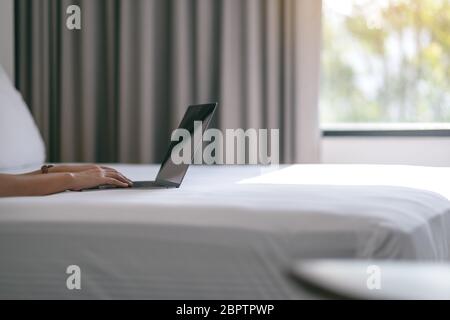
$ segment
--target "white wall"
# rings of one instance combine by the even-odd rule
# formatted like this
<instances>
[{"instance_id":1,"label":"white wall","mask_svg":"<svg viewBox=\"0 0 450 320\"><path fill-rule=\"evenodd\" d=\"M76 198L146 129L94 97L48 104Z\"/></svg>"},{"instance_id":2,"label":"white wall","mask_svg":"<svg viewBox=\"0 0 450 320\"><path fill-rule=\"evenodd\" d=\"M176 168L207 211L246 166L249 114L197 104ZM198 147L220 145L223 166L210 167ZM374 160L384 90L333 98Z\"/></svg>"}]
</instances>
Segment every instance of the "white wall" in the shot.
<instances>
[{"instance_id":1,"label":"white wall","mask_svg":"<svg viewBox=\"0 0 450 320\"><path fill-rule=\"evenodd\" d=\"M0 0L0 63L6 71L10 77L13 82L14 80L14 11L13 0Z\"/></svg>"},{"instance_id":2,"label":"white wall","mask_svg":"<svg viewBox=\"0 0 450 320\"><path fill-rule=\"evenodd\" d=\"M393 164L402 164L432 166L450 166L450 137L347 137L324 137L322 140L322 163L348 163Z\"/></svg>"}]
</instances>

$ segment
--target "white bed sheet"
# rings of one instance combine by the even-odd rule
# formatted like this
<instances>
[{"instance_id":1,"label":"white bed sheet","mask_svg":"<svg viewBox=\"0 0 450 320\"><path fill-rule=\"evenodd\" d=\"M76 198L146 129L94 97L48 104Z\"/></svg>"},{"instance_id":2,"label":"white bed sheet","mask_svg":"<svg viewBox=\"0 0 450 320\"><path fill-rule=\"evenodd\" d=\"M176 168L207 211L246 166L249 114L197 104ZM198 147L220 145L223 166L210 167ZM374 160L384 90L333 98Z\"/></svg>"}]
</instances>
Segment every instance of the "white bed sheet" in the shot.
<instances>
[{"instance_id":1,"label":"white bed sheet","mask_svg":"<svg viewBox=\"0 0 450 320\"><path fill-rule=\"evenodd\" d=\"M288 268L296 258L359 258L431 260L449 260L450 226L450 169L400 166L338 165L296 165L282 167L272 172L260 167L191 167L181 189L157 190L114 190L64 193L46 197L14 198L0 199L0 298L168 298L249 299L308 298L313 297L294 283L287 275ZM156 174L158 166L115 165L133 180L151 180ZM67 291L65 268L72 264L79 265L82 271L82 291Z\"/></svg>"}]
</instances>

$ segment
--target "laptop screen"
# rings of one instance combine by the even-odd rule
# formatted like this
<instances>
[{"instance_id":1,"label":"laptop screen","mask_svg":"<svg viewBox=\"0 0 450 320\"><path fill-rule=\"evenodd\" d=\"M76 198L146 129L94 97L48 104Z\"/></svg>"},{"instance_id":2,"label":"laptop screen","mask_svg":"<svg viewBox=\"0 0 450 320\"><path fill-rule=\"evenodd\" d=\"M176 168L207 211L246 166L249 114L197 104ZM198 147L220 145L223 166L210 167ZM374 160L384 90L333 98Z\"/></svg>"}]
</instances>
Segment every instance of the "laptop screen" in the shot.
<instances>
[{"instance_id":1,"label":"laptop screen","mask_svg":"<svg viewBox=\"0 0 450 320\"><path fill-rule=\"evenodd\" d=\"M178 187L181 183L188 169L189 164L175 164L172 160L171 154L174 147L183 142L182 138L181 141L171 141L170 145L161 165L160 170L155 181L162 183L167 182L175 184ZM193 138L194 130L194 121L202 121L202 132L203 134L208 127L218 103L214 103L212 104L206 104L189 106L178 128L186 129ZM192 138L191 140L193 144L200 144L192 146L192 159L193 161L194 151L197 150L201 143L201 141L195 142Z\"/></svg>"}]
</instances>

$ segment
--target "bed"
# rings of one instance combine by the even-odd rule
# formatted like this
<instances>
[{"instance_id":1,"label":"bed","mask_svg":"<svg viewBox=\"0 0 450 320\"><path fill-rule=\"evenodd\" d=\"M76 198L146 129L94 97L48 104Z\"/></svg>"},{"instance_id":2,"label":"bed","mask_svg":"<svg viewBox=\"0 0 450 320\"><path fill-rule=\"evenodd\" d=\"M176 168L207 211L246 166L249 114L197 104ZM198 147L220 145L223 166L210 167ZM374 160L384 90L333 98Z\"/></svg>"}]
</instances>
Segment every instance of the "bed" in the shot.
<instances>
[{"instance_id":1,"label":"bed","mask_svg":"<svg viewBox=\"0 0 450 320\"><path fill-rule=\"evenodd\" d=\"M405 166L361 165L288 165L277 167L239 166L191 166L180 190L111 190L63 193L46 197L0 198L0 298L121 299L284 299L315 298L314 294L303 289L293 281L288 272L294 260L306 258L343 258L448 261L450 256L450 168L436 168ZM134 180L152 180L158 169L157 165L113 165ZM68 290L66 286L68 265L78 265L81 271L81 290Z\"/></svg>"}]
</instances>

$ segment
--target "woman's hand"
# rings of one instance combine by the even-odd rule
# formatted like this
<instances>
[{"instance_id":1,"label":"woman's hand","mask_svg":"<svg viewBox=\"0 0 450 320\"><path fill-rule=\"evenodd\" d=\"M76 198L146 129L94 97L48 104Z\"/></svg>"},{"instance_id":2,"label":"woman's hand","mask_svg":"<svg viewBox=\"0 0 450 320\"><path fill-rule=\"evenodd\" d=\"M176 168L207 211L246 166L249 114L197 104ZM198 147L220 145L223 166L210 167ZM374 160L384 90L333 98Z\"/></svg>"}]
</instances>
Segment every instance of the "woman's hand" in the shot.
<instances>
[{"instance_id":1,"label":"woman's hand","mask_svg":"<svg viewBox=\"0 0 450 320\"><path fill-rule=\"evenodd\" d=\"M70 173L72 182L71 183L69 189L76 191L97 187L103 185L113 185L119 187L126 188L132 186L132 182L127 178L120 173L115 170L111 168L103 167L99 167L97 166L94 168L83 171L78 172Z\"/></svg>"},{"instance_id":2,"label":"woman's hand","mask_svg":"<svg viewBox=\"0 0 450 320\"><path fill-rule=\"evenodd\" d=\"M51 173L79 173L87 171L103 173L104 174L111 177L118 176L120 181L127 183L128 185L132 185L132 181L116 170L109 167L90 164L86 164L84 165L60 165L50 168L48 172Z\"/></svg>"},{"instance_id":3,"label":"woman's hand","mask_svg":"<svg viewBox=\"0 0 450 320\"><path fill-rule=\"evenodd\" d=\"M103 185L112 185L124 188L131 186L132 182L120 173L111 168L92 165L86 165L82 166L58 166L59 170L69 170L71 171L50 172L47 174L41 174L39 170L29 173L17 175L7 174L0 174L0 197L7 196L39 196L52 194L68 190L79 190L92 188Z\"/></svg>"}]
</instances>

